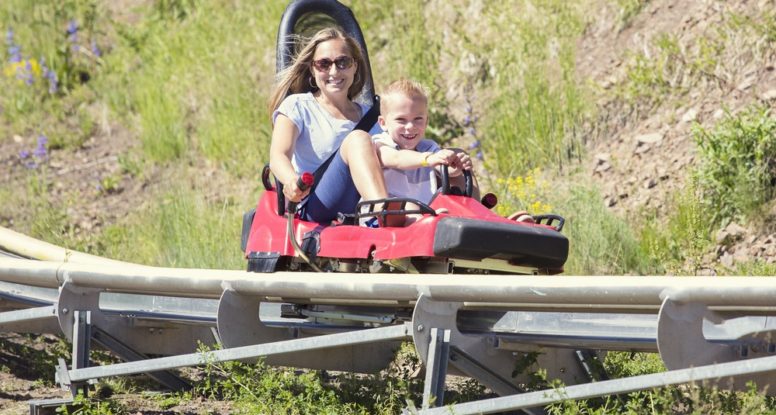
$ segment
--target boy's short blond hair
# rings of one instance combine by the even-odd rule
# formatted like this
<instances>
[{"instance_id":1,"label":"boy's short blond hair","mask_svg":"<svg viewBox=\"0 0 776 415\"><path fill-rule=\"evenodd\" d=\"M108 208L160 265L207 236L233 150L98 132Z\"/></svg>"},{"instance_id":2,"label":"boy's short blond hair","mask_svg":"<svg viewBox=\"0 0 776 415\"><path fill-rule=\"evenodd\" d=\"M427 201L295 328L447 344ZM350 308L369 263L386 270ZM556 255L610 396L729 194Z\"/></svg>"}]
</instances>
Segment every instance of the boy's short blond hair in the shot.
<instances>
[{"instance_id":1,"label":"boy's short blond hair","mask_svg":"<svg viewBox=\"0 0 776 415\"><path fill-rule=\"evenodd\" d=\"M420 99L427 104L428 100L427 93L421 84L417 81L406 79L399 79L389 84L380 95L380 109L381 113L386 113L388 110L388 106L393 95L400 94L412 99Z\"/></svg>"}]
</instances>

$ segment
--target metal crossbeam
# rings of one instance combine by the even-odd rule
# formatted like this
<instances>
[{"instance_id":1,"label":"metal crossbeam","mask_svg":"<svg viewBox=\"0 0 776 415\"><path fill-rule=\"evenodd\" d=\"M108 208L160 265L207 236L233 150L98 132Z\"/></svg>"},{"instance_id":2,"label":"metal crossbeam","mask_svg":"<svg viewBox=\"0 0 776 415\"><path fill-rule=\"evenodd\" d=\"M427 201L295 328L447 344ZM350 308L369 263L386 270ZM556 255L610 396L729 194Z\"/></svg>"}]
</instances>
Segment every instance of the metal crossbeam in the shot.
<instances>
[{"instance_id":1,"label":"metal crossbeam","mask_svg":"<svg viewBox=\"0 0 776 415\"><path fill-rule=\"evenodd\" d=\"M407 324L326 335L278 342L197 353L103 366L99 366L69 370L67 374L68 381L73 383L113 376L120 376L152 372L183 367L197 366L209 363L217 363L227 361L247 359L301 351L306 351L391 340L410 339L411 327Z\"/></svg>"},{"instance_id":2,"label":"metal crossbeam","mask_svg":"<svg viewBox=\"0 0 776 415\"><path fill-rule=\"evenodd\" d=\"M570 400L586 399L610 395L622 394L642 390L692 382L696 382L776 371L776 356L690 368L620 379L577 385L555 390L545 390L453 405L447 407L422 410L418 414L429 415L453 414L457 415L478 414L485 414L525 409Z\"/></svg>"},{"instance_id":3,"label":"metal crossbeam","mask_svg":"<svg viewBox=\"0 0 776 415\"><path fill-rule=\"evenodd\" d=\"M18 310L9 311L0 313L0 328L7 324L20 323L22 322L31 323L42 320L47 320L52 318L56 318L56 306L43 306L45 307L40 307Z\"/></svg>"}]
</instances>

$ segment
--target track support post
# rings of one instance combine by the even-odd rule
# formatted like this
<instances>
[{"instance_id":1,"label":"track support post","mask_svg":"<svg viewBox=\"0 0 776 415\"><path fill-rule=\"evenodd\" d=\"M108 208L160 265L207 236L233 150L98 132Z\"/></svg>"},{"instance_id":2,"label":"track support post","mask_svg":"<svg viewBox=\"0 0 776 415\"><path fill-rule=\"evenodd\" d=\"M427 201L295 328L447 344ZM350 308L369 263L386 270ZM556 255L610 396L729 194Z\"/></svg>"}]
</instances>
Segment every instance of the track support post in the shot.
<instances>
[{"instance_id":1,"label":"track support post","mask_svg":"<svg viewBox=\"0 0 776 415\"><path fill-rule=\"evenodd\" d=\"M432 405L436 407L443 405L444 398L445 382L450 353L450 344L451 330L442 330L435 328L431 328L431 337L428 352L427 365L424 383L422 409L428 409Z\"/></svg>"}]
</instances>

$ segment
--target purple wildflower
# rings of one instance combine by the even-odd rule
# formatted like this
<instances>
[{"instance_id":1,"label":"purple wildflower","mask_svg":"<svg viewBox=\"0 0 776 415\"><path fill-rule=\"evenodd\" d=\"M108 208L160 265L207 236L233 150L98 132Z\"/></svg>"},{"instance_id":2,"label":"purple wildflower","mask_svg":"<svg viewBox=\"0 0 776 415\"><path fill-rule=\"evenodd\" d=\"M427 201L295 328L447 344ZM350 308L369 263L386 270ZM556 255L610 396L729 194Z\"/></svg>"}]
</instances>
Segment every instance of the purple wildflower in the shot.
<instances>
[{"instance_id":1,"label":"purple wildflower","mask_svg":"<svg viewBox=\"0 0 776 415\"><path fill-rule=\"evenodd\" d=\"M92 40L91 45L91 50L92 52L95 57L100 57L102 56L102 52L100 48L98 46L96 42L97 41Z\"/></svg>"},{"instance_id":2,"label":"purple wildflower","mask_svg":"<svg viewBox=\"0 0 776 415\"><path fill-rule=\"evenodd\" d=\"M20 47L12 44L9 48L10 59L10 63L18 63L22 60Z\"/></svg>"},{"instance_id":3,"label":"purple wildflower","mask_svg":"<svg viewBox=\"0 0 776 415\"><path fill-rule=\"evenodd\" d=\"M36 164L35 160L31 159L31 152L28 150L21 150L19 153L19 157L25 167L29 169L33 169L37 167L37 162Z\"/></svg>"},{"instance_id":4,"label":"purple wildflower","mask_svg":"<svg viewBox=\"0 0 776 415\"><path fill-rule=\"evenodd\" d=\"M31 61L26 59L25 64L25 72L22 76L24 80L27 85L32 85L34 81L34 76L32 68Z\"/></svg>"},{"instance_id":5,"label":"purple wildflower","mask_svg":"<svg viewBox=\"0 0 776 415\"><path fill-rule=\"evenodd\" d=\"M58 89L58 78L56 72L49 69L47 69L47 71L44 75L45 78L48 79L49 83L49 93L53 94L57 93Z\"/></svg>"},{"instance_id":6,"label":"purple wildflower","mask_svg":"<svg viewBox=\"0 0 776 415\"><path fill-rule=\"evenodd\" d=\"M464 126L468 126L469 125L471 121L471 117L468 115L467 114L464 118L463 123Z\"/></svg>"},{"instance_id":7,"label":"purple wildflower","mask_svg":"<svg viewBox=\"0 0 776 415\"><path fill-rule=\"evenodd\" d=\"M13 44L14 37L14 33L12 28L9 28L6 33L6 37L5 38L6 42L9 46Z\"/></svg>"},{"instance_id":8,"label":"purple wildflower","mask_svg":"<svg viewBox=\"0 0 776 415\"><path fill-rule=\"evenodd\" d=\"M54 94L58 91L58 80L56 72L47 67L46 62L44 57L41 57L40 61L42 70L42 77L48 80L49 86L49 93Z\"/></svg>"},{"instance_id":9,"label":"purple wildflower","mask_svg":"<svg viewBox=\"0 0 776 415\"><path fill-rule=\"evenodd\" d=\"M468 133L473 136L476 136L476 129L474 127L470 127L472 128L469 128Z\"/></svg>"},{"instance_id":10,"label":"purple wildflower","mask_svg":"<svg viewBox=\"0 0 776 415\"><path fill-rule=\"evenodd\" d=\"M72 45L72 50L77 52L79 48L78 41L78 23L74 20L70 20L68 24L67 31L69 41Z\"/></svg>"},{"instance_id":11,"label":"purple wildflower","mask_svg":"<svg viewBox=\"0 0 776 415\"><path fill-rule=\"evenodd\" d=\"M47 150L46 148L48 140L45 135L40 135L37 142L37 146L33 153L34 156L39 159L45 159L47 156Z\"/></svg>"},{"instance_id":12,"label":"purple wildflower","mask_svg":"<svg viewBox=\"0 0 776 415\"><path fill-rule=\"evenodd\" d=\"M476 154L476 156L478 160L482 160L484 157L484 156L482 151L478 151Z\"/></svg>"},{"instance_id":13,"label":"purple wildflower","mask_svg":"<svg viewBox=\"0 0 776 415\"><path fill-rule=\"evenodd\" d=\"M469 145L469 149L472 150L479 147L480 145L480 141L478 140L476 140Z\"/></svg>"},{"instance_id":14,"label":"purple wildflower","mask_svg":"<svg viewBox=\"0 0 776 415\"><path fill-rule=\"evenodd\" d=\"M76 20L70 20L68 23L67 31L68 35L73 35L77 34L78 30L78 24Z\"/></svg>"}]
</instances>

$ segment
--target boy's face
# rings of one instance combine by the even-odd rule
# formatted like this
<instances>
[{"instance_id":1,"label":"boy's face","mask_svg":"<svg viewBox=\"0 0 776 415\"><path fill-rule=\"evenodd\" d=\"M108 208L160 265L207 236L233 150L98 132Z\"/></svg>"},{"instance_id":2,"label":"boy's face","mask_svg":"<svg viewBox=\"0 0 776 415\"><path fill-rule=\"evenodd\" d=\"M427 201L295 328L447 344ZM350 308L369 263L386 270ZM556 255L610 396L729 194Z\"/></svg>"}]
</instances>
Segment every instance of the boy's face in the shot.
<instances>
[{"instance_id":1,"label":"boy's face","mask_svg":"<svg viewBox=\"0 0 776 415\"><path fill-rule=\"evenodd\" d=\"M378 121L383 130L388 132L394 142L398 145L400 149L406 149L413 150L424 136L428 121L427 112L427 104L425 100L419 97L412 98L400 93L396 93L391 95L388 99L387 111L378 118Z\"/></svg>"}]
</instances>

